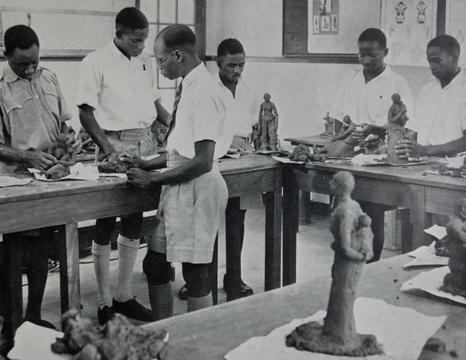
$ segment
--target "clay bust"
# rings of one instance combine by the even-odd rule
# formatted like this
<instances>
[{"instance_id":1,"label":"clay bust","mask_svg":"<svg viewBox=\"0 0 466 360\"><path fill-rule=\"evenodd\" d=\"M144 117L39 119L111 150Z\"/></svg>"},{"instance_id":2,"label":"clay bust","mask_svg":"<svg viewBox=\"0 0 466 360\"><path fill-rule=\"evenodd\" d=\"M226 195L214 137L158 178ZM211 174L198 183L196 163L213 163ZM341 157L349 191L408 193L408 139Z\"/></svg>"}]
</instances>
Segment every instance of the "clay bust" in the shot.
<instances>
[{"instance_id":1,"label":"clay bust","mask_svg":"<svg viewBox=\"0 0 466 360\"><path fill-rule=\"evenodd\" d=\"M278 137L277 133L278 127L278 113L275 104L270 101L271 95L265 92L264 97L264 102L260 105L259 120L259 130L261 138L261 144L260 148L263 150L278 150Z\"/></svg>"},{"instance_id":2,"label":"clay bust","mask_svg":"<svg viewBox=\"0 0 466 360\"><path fill-rule=\"evenodd\" d=\"M447 242L448 252L450 256L449 265L450 273L444 277L444 283L440 289L457 295L466 296L466 198L462 198L460 205L461 207L458 215L451 216L446 227L447 231Z\"/></svg>"},{"instance_id":3,"label":"clay bust","mask_svg":"<svg viewBox=\"0 0 466 360\"><path fill-rule=\"evenodd\" d=\"M348 137L353 131L356 127L356 124L352 122L352 121L349 115L344 115L343 120L342 126L339 133L332 138L332 142L338 140L344 139Z\"/></svg>"},{"instance_id":4,"label":"clay bust","mask_svg":"<svg viewBox=\"0 0 466 360\"><path fill-rule=\"evenodd\" d=\"M323 325L317 322L310 322L297 327L286 339L287 346L293 346L299 350L303 350L343 356L365 356L382 353L382 349L375 336L356 333L353 307L356 296L358 283L366 260L372 257L372 241L373 235L370 228L371 220L361 209L358 203L350 197L355 185L353 176L348 172L337 172L330 182L330 189L335 198L336 206L332 213L330 229L335 239L331 246L335 253L334 263L332 270L332 281L327 312Z\"/></svg>"}]
</instances>

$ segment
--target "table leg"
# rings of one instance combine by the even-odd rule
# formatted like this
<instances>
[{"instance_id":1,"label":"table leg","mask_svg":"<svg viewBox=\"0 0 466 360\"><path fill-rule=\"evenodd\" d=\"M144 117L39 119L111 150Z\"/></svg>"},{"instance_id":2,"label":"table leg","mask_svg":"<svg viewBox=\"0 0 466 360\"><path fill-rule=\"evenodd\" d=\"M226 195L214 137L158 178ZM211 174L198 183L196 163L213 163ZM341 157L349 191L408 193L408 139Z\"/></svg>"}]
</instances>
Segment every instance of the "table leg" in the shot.
<instances>
[{"instance_id":1,"label":"table leg","mask_svg":"<svg viewBox=\"0 0 466 360\"><path fill-rule=\"evenodd\" d=\"M228 282L232 290L227 292L227 302L241 297L241 249L240 245L242 241L243 234L240 230L241 223L240 197L234 197L228 199L225 218L226 222L225 234L226 242L226 273L228 276Z\"/></svg>"},{"instance_id":2,"label":"table leg","mask_svg":"<svg viewBox=\"0 0 466 360\"><path fill-rule=\"evenodd\" d=\"M285 167L283 175L283 257L283 285L285 286L296 282L296 246L297 228L299 220L299 189L296 180L295 174L291 167Z\"/></svg>"},{"instance_id":3,"label":"table leg","mask_svg":"<svg viewBox=\"0 0 466 360\"><path fill-rule=\"evenodd\" d=\"M402 243L402 252L404 253L410 251L419 247L427 244L425 235L424 230L426 227L425 199L425 188L421 186L416 186L412 188L413 204L411 208L411 216L413 224L412 235L412 243Z\"/></svg>"},{"instance_id":4,"label":"table leg","mask_svg":"<svg viewBox=\"0 0 466 360\"><path fill-rule=\"evenodd\" d=\"M215 241L211 266L211 287L213 302L214 306L218 304L218 233L215 240Z\"/></svg>"},{"instance_id":5,"label":"table leg","mask_svg":"<svg viewBox=\"0 0 466 360\"><path fill-rule=\"evenodd\" d=\"M21 241L15 235L4 237L5 250L6 254L4 267L5 271L5 279L7 284L6 288L5 305L6 309L5 313L7 318L5 319L7 323L11 325L12 337L16 329L21 325L23 317L23 307L22 284L21 261Z\"/></svg>"},{"instance_id":6,"label":"table leg","mask_svg":"<svg viewBox=\"0 0 466 360\"><path fill-rule=\"evenodd\" d=\"M265 291L281 287L281 232L282 210L282 174L281 169L274 169L274 191L266 193L266 209L265 250Z\"/></svg>"},{"instance_id":7,"label":"table leg","mask_svg":"<svg viewBox=\"0 0 466 360\"><path fill-rule=\"evenodd\" d=\"M65 225L65 240L66 256L61 257L60 266L60 275L61 307L62 313L72 308L77 309L79 312L81 308L80 289L79 258L79 244L77 223L71 223Z\"/></svg>"}]
</instances>

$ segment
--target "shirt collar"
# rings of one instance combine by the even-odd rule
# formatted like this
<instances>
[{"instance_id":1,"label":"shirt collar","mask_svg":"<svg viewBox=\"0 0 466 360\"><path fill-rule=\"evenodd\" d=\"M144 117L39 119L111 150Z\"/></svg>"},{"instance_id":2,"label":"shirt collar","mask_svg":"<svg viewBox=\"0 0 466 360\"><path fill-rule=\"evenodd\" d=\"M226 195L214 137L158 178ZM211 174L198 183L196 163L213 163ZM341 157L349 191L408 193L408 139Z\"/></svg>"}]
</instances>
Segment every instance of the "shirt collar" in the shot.
<instances>
[{"instance_id":1,"label":"shirt collar","mask_svg":"<svg viewBox=\"0 0 466 360\"><path fill-rule=\"evenodd\" d=\"M130 57L130 59L128 59L118 48L115 44L113 38L112 40L109 44L110 51L114 57L118 59L122 59L128 61L131 59L133 59L133 57Z\"/></svg>"},{"instance_id":2,"label":"shirt collar","mask_svg":"<svg viewBox=\"0 0 466 360\"><path fill-rule=\"evenodd\" d=\"M207 71L203 62L200 63L200 64L193 69L183 78L182 83L184 88L185 88L198 79L202 78L205 74Z\"/></svg>"},{"instance_id":3,"label":"shirt collar","mask_svg":"<svg viewBox=\"0 0 466 360\"><path fill-rule=\"evenodd\" d=\"M393 72L389 66L385 64L385 67L383 71L378 75L369 82L371 82L378 79L386 79L384 80L391 78L393 74ZM360 72L360 75L363 79L365 82L364 78L364 75L363 70L364 72L363 68Z\"/></svg>"},{"instance_id":4,"label":"shirt collar","mask_svg":"<svg viewBox=\"0 0 466 360\"><path fill-rule=\"evenodd\" d=\"M7 83L16 82L14 81L21 80L28 80L22 78L15 73L11 68L9 64L7 63L3 70L3 77ZM42 68L38 67L36 72L33 77L33 79L35 79L40 76L41 72L42 74Z\"/></svg>"},{"instance_id":5,"label":"shirt collar","mask_svg":"<svg viewBox=\"0 0 466 360\"><path fill-rule=\"evenodd\" d=\"M446 90L452 87L454 87L458 85L466 80L466 77L464 72L461 68L460 70L450 82L449 84L445 86L442 90ZM441 88L441 84L439 80L436 77L435 79L439 87Z\"/></svg>"}]
</instances>

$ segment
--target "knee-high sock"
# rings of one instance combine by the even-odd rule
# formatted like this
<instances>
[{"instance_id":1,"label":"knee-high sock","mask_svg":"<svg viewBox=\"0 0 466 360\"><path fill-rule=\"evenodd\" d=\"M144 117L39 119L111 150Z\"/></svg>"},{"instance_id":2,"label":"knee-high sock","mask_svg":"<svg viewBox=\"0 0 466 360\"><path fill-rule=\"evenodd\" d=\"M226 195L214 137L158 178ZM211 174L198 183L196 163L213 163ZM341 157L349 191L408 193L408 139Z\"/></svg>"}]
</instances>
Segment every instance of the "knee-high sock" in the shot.
<instances>
[{"instance_id":1,"label":"knee-high sock","mask_svg":"<svg viewBox=\"0 0 466 360\"><path fill-rule=\"evenodd\" d=\"M209 307L213 305L212 293L210 291L209 294L205 296L198 298L192 297L188 297L188 300L187 311L190 312L198 310Z\"/></svg>"},{"instance_id":2,"label":"knee-high sock","mask_svg":"<svg viewBox=\"0 0 466 360\"><path fill-rule=\"evenodd\" d=\"M148 285L149 297L150 302L153 316L155 321L159 320L173 316L173 298L172 283L168 281L168 283L160 285Z\"/></svg>"},{"instance_id":3,"label":"knee-high sock","mask_svg":"<svg viewBox=\"0 0 466 360\"><path fill-rule=\"evenodd\" d=\"M92 251L94 266L95 273L97 282L98 294L98 305L101 309L104 306L112 307L112 299L110 291L109 271L110 261L110 254L111 248L110 244L104 245L100 245L94 242L92 244Z\"/></svg>"},{"instance_id":4,"label":"knee-high sock","mask_svg":"<svg viewBox=\"0 0 466 360\"><path fill-rule=\"evenodd\" d=\"M116 296L115 295L116 300L123 302L128 300L132 298L132 288L131 283L133 270L137 255L140 243L140 239L130 239L121 235L120 234L117 241L118 242L119 256L119 261L118 280Z\"/></svg>"},{"instance_id":5,"label":"knee-high sock","mask_svg":"<svg viewBox=\"0 0 466 360\"><path fill-rule=\"evenodd\" d=\"M32 320L37 320L41 319L41 307L45 288L48 274L48 262L46 256L39 256L39 258L34 261L30 261L27 271L28 287L28 301L26 310L25 315L25 319Z\"/></svg>"}]
</instances>

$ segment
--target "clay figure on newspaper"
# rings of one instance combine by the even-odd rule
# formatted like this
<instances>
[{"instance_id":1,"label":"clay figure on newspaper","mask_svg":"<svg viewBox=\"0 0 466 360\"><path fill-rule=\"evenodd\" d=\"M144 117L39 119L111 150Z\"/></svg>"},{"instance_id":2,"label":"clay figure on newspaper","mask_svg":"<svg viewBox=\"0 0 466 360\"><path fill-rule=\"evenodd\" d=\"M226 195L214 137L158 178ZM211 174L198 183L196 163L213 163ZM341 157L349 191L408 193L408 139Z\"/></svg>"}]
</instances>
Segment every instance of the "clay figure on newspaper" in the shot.
<instances>
[{"instance_id":1,"label":"clay figure on newspaper","mask_svg":"<svg viewBox=\"0 0 466 360\"><path fill-rule=\"evenodd\" d=\"M462 198L460 203L461 208L458 214L451 216L446 227L447 233L447 244L449 256L450 256L448 265L451 272L444 276L443 284L440 289L461 296L466 297L466 198Z\"/></svg>"},{"instance_id":2,"label":"clay figure on newspaper","mask_svg":"<svg viewBox=\"0 0 466 360\"><path fill-rule=\"evenodd\" d=\"M373 235L370 228L371 220L361 209L358 203L350 197L355 185L353 176L348 172L340 171L330 180L330 190L335 197L336 207L332 213L330 229L335 239L331 246L335 253L334 262L332 270L332 281L327 312L323 325L314 321L298 326L286 339L286 345L295 347L300 350L343 356L365 356L383 353L381 346L374 335L356 333L353 307L357 292L357 288L366 260L372 258L372 241Z\"/></svg>"},{"instance_id":3,"label":"clay figure on newspaper","mask_svg":"<svg viewBox=\"0 0 466 360\"><path fill-rule=\"evenodd\" d=\"M270 101L271 95L265 92L264 97L264 102L261 104L259 114L259 121L260 145L260 150L278 150L278 137L277 133L279 116L275 104Z\"/></svg>"},{"instance_id":4,"label":"clay figure on newspaper","mask_svg":"<svg viewBox=\"0 0 466 360\"><path fill-rule=\"evenodd\" d=\"M343 122L340 130L338 134L331 139L333 143L333 141L340 140L347 138L353 131L356 127L356 124L352 122L352 121L349 115L345 115L343 118Z\"/></svg>"}]
</instances>

